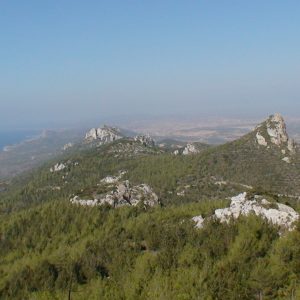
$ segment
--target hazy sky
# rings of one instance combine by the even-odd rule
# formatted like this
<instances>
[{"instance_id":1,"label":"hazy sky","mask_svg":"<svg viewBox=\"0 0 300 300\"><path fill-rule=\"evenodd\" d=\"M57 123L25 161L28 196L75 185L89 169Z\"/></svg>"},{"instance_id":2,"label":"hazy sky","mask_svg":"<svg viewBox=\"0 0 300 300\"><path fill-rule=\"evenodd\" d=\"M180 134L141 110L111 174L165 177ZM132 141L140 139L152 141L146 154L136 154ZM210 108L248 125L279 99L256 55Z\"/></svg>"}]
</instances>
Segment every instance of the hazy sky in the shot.
<instances>
[{"instance_id":1,"label":"hazy sky","mask_svg":"<svg viewBox=\"0 0 300 300\"><path fill-rule=\"evenodd\" d=\"M276 111L300 117L300 0L253 0L249 1L211 0L183 0L179 1L155 0L116 1L64 0L1 0L0 7L0 128L13 127L45 126L49 124L72 124L90 119L101 121L102 116L183 114L204 115L268 115Z\"/></svg>"}]
</instances>

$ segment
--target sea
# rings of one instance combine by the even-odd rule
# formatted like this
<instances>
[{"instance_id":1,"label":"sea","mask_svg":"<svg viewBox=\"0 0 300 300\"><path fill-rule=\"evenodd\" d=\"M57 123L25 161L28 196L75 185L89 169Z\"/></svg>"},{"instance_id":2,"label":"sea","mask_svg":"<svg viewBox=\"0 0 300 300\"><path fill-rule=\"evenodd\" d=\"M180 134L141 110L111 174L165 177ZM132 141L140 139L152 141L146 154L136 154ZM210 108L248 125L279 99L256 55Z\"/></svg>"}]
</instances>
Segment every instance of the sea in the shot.
<instances>
[{"instance_id":1,"label":"sea","mask_svg":"<svg viewBox=\"0 0 300 300\"><path fill-rule=\"evenodd\" d=\"M4 150L3 149L3 147L10 145L14 145L31 138L35 136L40 133L40 131L34 130L15 130L13 131L0 131L0 151Z\"/></svg>"}]
</instances>

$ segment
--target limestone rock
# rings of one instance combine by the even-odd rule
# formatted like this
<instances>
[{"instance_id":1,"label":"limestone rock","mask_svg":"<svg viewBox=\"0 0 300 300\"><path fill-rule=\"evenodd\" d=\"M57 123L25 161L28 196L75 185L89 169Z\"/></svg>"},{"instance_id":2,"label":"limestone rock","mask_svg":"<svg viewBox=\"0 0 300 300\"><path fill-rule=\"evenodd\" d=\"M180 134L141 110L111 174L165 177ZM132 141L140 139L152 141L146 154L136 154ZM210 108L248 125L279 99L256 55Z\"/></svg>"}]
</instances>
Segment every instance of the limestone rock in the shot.
<instances>
[{"instance_id":1,"label":"limestone rock","mask_svg":"<svg viewBox=\"0 0 300 300\"><path fill-rule=\"evenodd\" d=\"M220 220L221 223L228 222L232 219L236 219L240 216L247 216L250 214L254 214L261 217L266 219L273 224L278 225L283 229L286 229L290 231L294 229L295 227L294 223L299 219L299 214L292 208L286 205L279 203L272 203L264 199L259 196L255 196L253 199L247 200L247 193L242 193L235 197L232 197L230 207L215 210L215 214L211 217ZM203 222L201 220L202 216L192 218L197 223L197 227L201 228ZM200 221L198 224L198 218Z\"/></svg>"},{"instance_id":2,"label":"limestone rock","mask_svg":"<svg viewBox=\"0 0 300 300\"><path fill-rule=\"evenodd\" d=\"M103 183L110 184L118 182L127 172L128 171L119 171L119 172L118 176L108 176L104 178L99 182Z\"/></svg>"},{"instance_id":3,"label":"limestone rock","mask_svg":"<svg viewBox=\"0 0 300 300\"><path fill-rule=\"evenodd\" d=\"M267 122L267 131L270 137L273 144L280 145L284 143L287 143L289 139L286 130L286 126L283 117L279 114L273 114L275 115L271 116Z\"/></svg>"},{"instance_id":4,"label":"limestone rock","mask_svg":"<svg viewBox=\"0 0 300 300\"><path fill-rule=\"evenodd\" d=\"M194 146L196 145L191 144L187 144L182 153L184 155L194 154L199 153L199 150Z\"/></svg>"},{"instance_id":5,"label":"limestone rock","mask_svg":"<svg viewBox=\"0 0 300 300\"><path fill-rule=\"evenodd\" d=\"M286 154L287 150L291 154L295 154L296 150L296 146L293 140L289 138L286 130L286 126L285 122L283 118L280 114L276 113L268 118L266 121L257 126L256 131L256 142L260 145L265 147L270 148L270 146L275 146L281 149L282 154Z\"/></svg>"},{"instance_id":6,"label":"limestone rock","mask_svg":"<svg viewBox=\"0 0 300 300\"><path fill-rule=\"evenodd\" d=\"M65 169L66 167L67 166L63 163L58 163L56 164L52 167L50 168L50 172L57 172Z\"/></svg>"},{"instance_id":7,"label":"limestone rock","mask_svg":"<svg viewBox=\"0 0 300 300\"><path fill-rule=\"evenodd\" d=\"M159 204L159 200L156 194L149 185L143 184L132 186L128 180L120 181L121 177L127 172L123 171L120 171L118 176L108 176L101 180L100 184L110 188L110 190L104 194L95 194L89 199L82 199L77 195L71 198L70 201L71 203L85 206L98 206L106 204L110 205L114 207L131 206L137 206L141 201L145 207L151 207Z\"/></svg>"},{"instance_id":8,"label":"limestone rock","mask_svg":"<svg viewBox=\"0 0 300 300\"><path fill-rule=\"evenodd\" d=\"M175 156L178 155L179 155L179 150L175 150L173 153Z\"/></svg>"},{"instance_id":9,"label":"limestone rock","mask_svg":"<svg viewBox=\"0 0 300 300\"><path fill-rule=\"evenodd\" d=\"M202 228L203 227L204 219L201 215L199 216L193 217L192 220L196 223L196 227L198 228Z\"/></svg>"},{"instance_id":10,"label":"limestone rock","mask_svg":"<svg viewBox=\"0 0 300 300\"><path fill-rule=\"evenodd\" d=\"M267 146L268 145L265 138L259 133L261 132L257 132L256 136L258 144L263 146Z\"/></svg>"},{"instance_id":11,"label":"limestone rock","mask_svg":"<svg viewBox=\"0 0 300 300\"><path fill-rule=\"evenodd\" d=\"M64 151L65 151L70 148L74 146L73 145L72 143L68 143L64 145L62 149Z\"/></svg>"},{"instance_id":12,"label":"limestone rock","mask_svg":"<svg viewBox=\"0 0 300 300\"><path fill-rule=\"evenodd\" d=\"M122 138L122 136L119 130L119 129L111 127L105 126L101 128L93 128L88 132L86 133L85 137L85 141L87 142L98 141L100 145L104 144L109 143Z\"/></svg>"},{"instance_id":13,"label":"limestone rock","mask_svg":"<svg viewBox=\"0 0 300 300\"><path fill-rule=\"evenodd\" d=\"M147 135L138 135L134 137L134 140L141 143L142 145L146 146L151 147L155 146L155 143L151 136L149 134Z\"/></svg>"}]
</instances>

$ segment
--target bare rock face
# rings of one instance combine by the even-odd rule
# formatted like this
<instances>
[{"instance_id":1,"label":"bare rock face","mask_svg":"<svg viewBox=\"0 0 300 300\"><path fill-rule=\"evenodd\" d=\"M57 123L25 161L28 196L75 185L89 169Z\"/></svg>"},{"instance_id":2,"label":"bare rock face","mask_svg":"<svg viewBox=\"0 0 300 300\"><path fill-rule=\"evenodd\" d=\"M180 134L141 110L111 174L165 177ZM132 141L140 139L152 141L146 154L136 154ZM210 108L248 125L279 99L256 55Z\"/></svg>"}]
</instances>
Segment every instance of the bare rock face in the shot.
<instances>
[{"instance_id":1,"label":"bare rock face","mask_svg":"<svg viewBox=\"0 0 300 300\"><path fill-rule=\"evenodd\" d=\"M271 142L277 145L280 145L287 142L289 138L288 137L286 130L286 126L283 118L280 114L276 114L272 116L271 116L267 122L267 131L269 135L271 138Z\"/></svg>"},{"instance_id":2,"label":"bare rock face","mask_svg":"<svg viewBox=\"0 0 300 300\"><path fill-rule=\"evenodd\" d=\"M98 144L104 144L109 143L122 138L122 136L119 130L119 129L111 127L105 126L102 128L93 128L88 132L86 133L85 137L85 141L87 142L91 142L96 140L100 143Z\"/></svg>"},{"instance_id":3,"label":"bare rock face","mask_svg":"<svg viewBox=\"0 0 300 300\"><path fill-rule=\"evenodd\" d=\"M276 203L270 202L260 196L256 196L252 199L247 199L247 193L242 193L235 197L232 197L230 207L222 209L217 209L212 217L218 219L221 223L228 222L232 219L236 219L240 216L247 216L251 214L254 214L261 217L266 219L273 224L280 226L280 228L291 231L295 228L295 223L299 218L299 214L292 208L286 205L280 203ZM201 228L203 227L204 220L201 215L192 219L196 222L196 227Z\"/></svg>"},{"instance_id":4,"label":"bare rock face","mask_svg":"<svg viewBox=\"0 0 300 300\"><path fill-rule=\"evenodd\" d=\"M134 137L134 140L141 143L142 145L146 146L151 147L155 146L155 142L154 141L150 135L139 135Z\"/></svg>"},{"instance_id":5,"label":"bare rock face","mask_svg":"<svg viewBox=\"0 0 300 300\"><path fill-rule=\"evenodd\" d=\"M257 132L256 137L257 141L259 145L266 146L268 145L266 139L259 133L261 132Z\"/></svg>"},{"instance_id":6,"label":"bare rock face","mask_svg":"<svg viewBox=\"0 0 300 300\"><path fill-rule=\"evenodd\" d=\"M182 153L183 155L187 155L199 153L199 150L194 146L196 145L191 144L187 144Z\"/></svg>"},{"instance_id":7,"label":"bare rock face","mask_svg":"<svg viewBox=\"0 0 300 300\"><path fill-rule=\"evenodd\" d=\"M296 146L293 140L289 138L288 133L287 135L286 125L282 116L278 113L271 116L264 122L257 126L255 130L256 132L255 138L258 145L269 149L272 147L275 147L281 150L281 152L284 156L282 160L290 164L291 158L287 155L293 156L296 152Z\"/></svg>"}]
</instances>

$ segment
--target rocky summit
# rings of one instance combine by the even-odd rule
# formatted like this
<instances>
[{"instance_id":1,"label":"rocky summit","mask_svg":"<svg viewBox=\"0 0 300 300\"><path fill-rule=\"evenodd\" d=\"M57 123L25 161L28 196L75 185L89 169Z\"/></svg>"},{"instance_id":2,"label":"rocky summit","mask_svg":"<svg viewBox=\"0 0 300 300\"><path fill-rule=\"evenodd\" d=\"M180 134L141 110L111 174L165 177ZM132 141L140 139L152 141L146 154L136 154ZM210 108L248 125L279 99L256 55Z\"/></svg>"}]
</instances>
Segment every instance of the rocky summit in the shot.
<instances>
[{"instance_id":1,"label":"rocky summit","mask_svg":"<svg viewBox=\"0 0 300 300\"><path fill-rule=\"evenodd\" d=\"M286 154L287 156L282 159L285 161L289 161L288 155L291 155L295 154L296 150L295 142L291 139L289 137L287 133L286 126L285 122L283 118L280 114L276 113L268 118L266 121L257 126L255 130L256 134L256 140L257 144L268 149L275 147L279 148L284 155Z\"/></svg>"},{"instance_id":2,"label":"rocky summit","mask_svg":"<svg viewBox=\"0 0 300 300\"><path fill-rule=\"evenodd\" d=\"M105 125L101 128L93 128L85 134L85 141L88 142L97 141L100 145L104 144L109 143L122 138L123 137L120 132L121 131L117 128L111 127Z\"/></svg>"}]
</instances>

